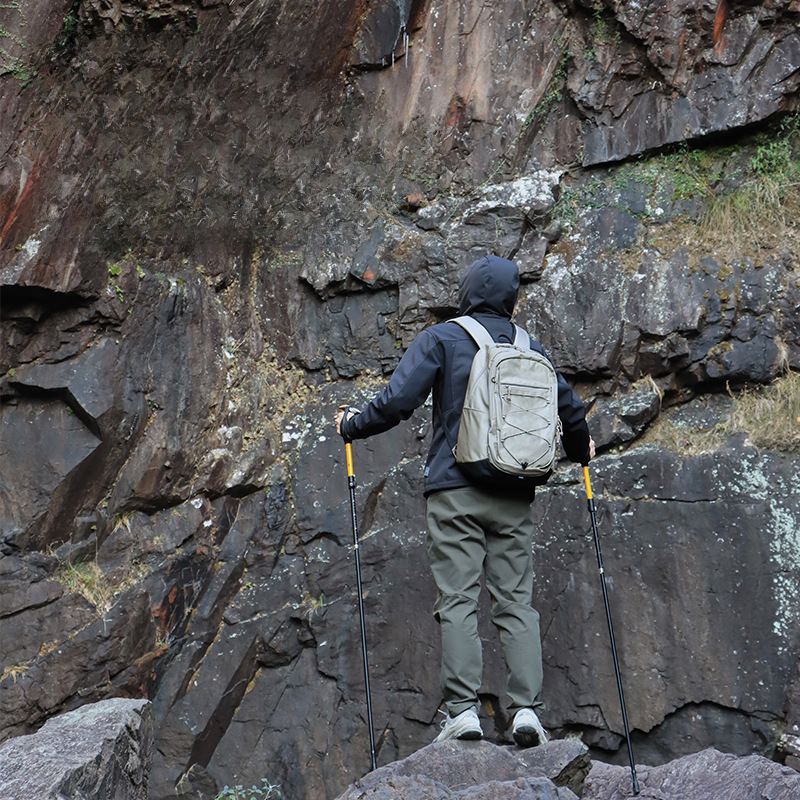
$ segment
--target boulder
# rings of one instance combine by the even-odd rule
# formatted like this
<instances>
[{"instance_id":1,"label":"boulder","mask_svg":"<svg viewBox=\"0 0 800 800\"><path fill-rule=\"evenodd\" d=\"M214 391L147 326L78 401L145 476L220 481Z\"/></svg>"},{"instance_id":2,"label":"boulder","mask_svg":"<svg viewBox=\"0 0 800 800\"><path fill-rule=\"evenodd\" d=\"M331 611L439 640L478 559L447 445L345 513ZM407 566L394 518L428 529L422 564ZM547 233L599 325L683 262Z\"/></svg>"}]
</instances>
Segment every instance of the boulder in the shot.
<instances>
[{"instance_id":1,"label":"boulder","mask_svg":"<svg viewBox=\"0 0 800 800\"><path fill-rule=\"evenodd\" d=\"M800 773L757 755L741 758L712 749L707 749L658 767L638 766L637 775L642 797L657 797L661 800L717 800L723 796L739 800L793 800L800 795ZM631 773L627 768L595 762L586 780L582 800L610 800L631 794Z\"/></svg>"},{"instance_id":2,"label":"boulder","mask_svg":"<svg viewBox=\"0 0 800 800\"><path fill-rule=\"evenodd\" d=\"M54 798L84 798L88 800L148 800L148 776L153 738L153 719L151 706L147 701L117 698L101 701L52 718L37 733L12 739L0 746L0 796L5 800L50 800Z\"/></svg>"},{"instance_id":3,"label":"boulder","mask_svg":"<svg viewBox=\"0 0 800 800\"><path fill-rule=\"evenodd\" d=\"M583 782L590 767L587 748L578 741L554 741L530 750L498 746L485 741L465 742L453 740L429 745L404 759L371 772L340 796L339 800L357 800L374 797L403 799L428 797L439 798L455 797L473 800L499 800L504 797L519 800L576 800L582 790Z\"/></svg>"}]
</instances>

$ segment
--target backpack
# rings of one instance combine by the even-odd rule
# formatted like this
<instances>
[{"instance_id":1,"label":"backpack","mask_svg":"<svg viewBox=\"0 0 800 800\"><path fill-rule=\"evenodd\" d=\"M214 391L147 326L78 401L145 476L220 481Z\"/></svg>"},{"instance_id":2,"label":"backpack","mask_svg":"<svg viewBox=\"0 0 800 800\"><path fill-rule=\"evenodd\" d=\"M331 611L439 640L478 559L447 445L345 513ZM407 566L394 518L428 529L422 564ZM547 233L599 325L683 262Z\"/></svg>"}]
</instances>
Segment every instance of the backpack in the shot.
<instances>
[{"instance_id":1,"label":"backpack","mask_svg":"<svg viewBox=\"0 0 800 800\"><path fill-rule=\"evenodd\" d=\"M515 344L497 343L478 321L468 316L452 319L471 335L479 349L473 360L465 396L456 446L453 450L456 461L467 476L480 481L507 483L519 478L538 478L547 476L552 469L562 428L558 412L558 384L555 370L547 358L530 347L530 340L525 330L516 325Z\"/></svg>"}]
</instances>

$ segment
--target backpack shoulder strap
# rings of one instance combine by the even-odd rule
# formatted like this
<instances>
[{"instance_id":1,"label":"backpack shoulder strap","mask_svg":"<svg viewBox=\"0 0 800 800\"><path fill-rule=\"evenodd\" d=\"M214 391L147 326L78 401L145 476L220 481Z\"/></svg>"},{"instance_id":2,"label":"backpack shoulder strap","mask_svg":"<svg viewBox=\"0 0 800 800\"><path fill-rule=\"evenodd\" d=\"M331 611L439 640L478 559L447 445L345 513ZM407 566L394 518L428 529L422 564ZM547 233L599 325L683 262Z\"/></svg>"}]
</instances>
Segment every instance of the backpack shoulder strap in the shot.
<instances>
[{"instance_id":1,"label":"backpack shoulder strap","mask_svg":"<svg viewBox=\"0 0 800 800\"><path fill-rule=\"evenodd\" d=\"M514 344L518 348L526 350L530 350L530 338L526 330L519 326L515 325L516 332Z\"/></svg>"},{"instance_id":2,"label":"backpack shoulder strap","mask_svg":"<svg viewBox=\"0 0 800 800\"><path fill-rule=\"evenodd\" d=\"M485 345L492 345L494 341L489 333L483 325L473 318L469 316L461 316L450 320L459 325L467 331L477 344L479 348Z\"/></svg>"},{"instance_id":3,"label":"backpack shoulder strap","mask_svg":"<svg viewBox=\"0 0 800 800\"><path fill-rule=\"evenodd\" d=\"M485 327L475 319L469 316L461 316L450 320L466 330L472 337L478 346L491 345L494 341ZM515 331L515 335L514 346L521 349L526 350L530 350L530 339L527 331L519 326L514 325Z\"/></svg>"}]
</instances>

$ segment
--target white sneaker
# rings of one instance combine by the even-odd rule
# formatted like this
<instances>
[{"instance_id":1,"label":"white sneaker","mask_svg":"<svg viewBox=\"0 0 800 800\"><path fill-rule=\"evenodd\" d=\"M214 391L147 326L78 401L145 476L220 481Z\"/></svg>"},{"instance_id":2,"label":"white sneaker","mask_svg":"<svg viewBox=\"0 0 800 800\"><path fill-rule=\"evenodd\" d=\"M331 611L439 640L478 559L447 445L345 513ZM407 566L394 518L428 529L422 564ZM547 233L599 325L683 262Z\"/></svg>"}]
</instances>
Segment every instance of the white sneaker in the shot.
<instances>
[{"instance_id":1,"label":"white sneaker","mask_svg":"<svg viewBox=\"0 0 800 800\"><path fill-rule=\"evenodd\" d=\"M547 741L547 734L533 709L529 708L522 708L515 715L512 728L512 735L517 745L521 747L528 747L537 746L543 744Z\"/></svg>"},{"instance_id":2,"label":"white sneaker","mask_svg":"<svg viewBox=\"0 0 800 800\"><path fill-rule=\"evenodd\" d=\"M439 742L451 739L477 740L482 738L482 729L479 720L476 707L472 707L452 718L448 713L442 724L442 730L434 741Z\"/></svg>"}]
</instances>

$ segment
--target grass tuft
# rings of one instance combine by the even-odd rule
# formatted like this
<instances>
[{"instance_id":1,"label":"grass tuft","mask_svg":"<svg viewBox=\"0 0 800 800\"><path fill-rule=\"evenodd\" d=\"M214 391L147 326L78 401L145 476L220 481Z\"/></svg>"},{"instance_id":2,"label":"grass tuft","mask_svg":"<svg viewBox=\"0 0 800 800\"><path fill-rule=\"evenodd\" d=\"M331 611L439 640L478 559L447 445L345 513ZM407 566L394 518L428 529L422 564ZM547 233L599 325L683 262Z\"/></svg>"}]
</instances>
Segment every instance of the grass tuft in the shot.
<instances>
[{"instance_id":1,"label":"grass tuft","mask_svg":"<svg viewBox=\"0 0 800 800\"><path fill-rule=\"evenodd\" d=\"M751 442L758 448L792 452L800 452L800 373L788 372L767 386L743 391L735 396L732 411L726 426L730 432L746 432Z\"/></svg>"},{"instance_id":2,"label":"grass tuft","mask_svg":"<svg viewBox=\"0 0 800 800\"><path fill-rule=\"evenodd\" d=\"M707 429L690 427L673 423L668 417L660 417L633 446L652 444L662 447L684 456L696 456L703 453L712 452L722 446L726 438L723 425L718 425Z\"/></svg>"},{"instance_id":3,"label":"grass tuft","mask_svg":"<svg viewBox=\"0 0 800 800\"><path fill-rule=\"evenodd\" d=\"M800 373L789 371L767 386L753 387L731 394L732 404L727 418L712 427L702 428L676 424L671 420L669 414L661 416L634 445L655 444L685 456L694 456L715 450L722 446L728 437L734 434L745 433L752 445L760 449L787 452L800 452Z\"/></svg>"},{"instance_id":4,"label":"grass tuft","mask_svg":"<svg viewBox=\"0 0 800 800\"><path fill-rule=\"evenodd\" d=\"M716 255L727 259L740 258L745 255L757 255L762 246L775 247L796 251L800 245L800 231L796 222L800 217L800 160L796 151L800 145L800 116L792 116L784 119L776 132L763 138L750 160L750 177L734 192L713 198L699 224L694 239L706 246L710 245Z\"/></svg>"},{"instance_id":5,"label":"grass tuft","mask_svg":"<svg viewBox=\"0 0 800 800\"><path fill-rule=\"evenodd\" d=\"M98 565L94 562L74 562L68 561L61 564L53 577L64 586L67 591L82 595L94 605L100 615L109 610L120 594L143 579L149 572L148 568L143 565L131 567L130 571L121 583L111 583Z\"/></svg>"}]
</instances>

